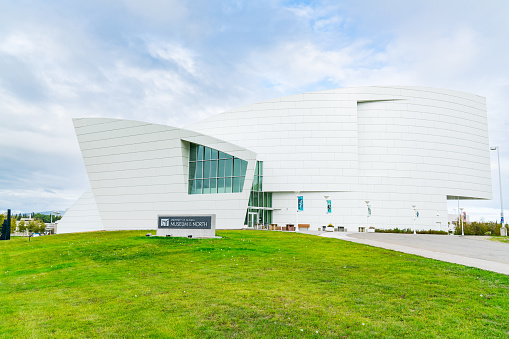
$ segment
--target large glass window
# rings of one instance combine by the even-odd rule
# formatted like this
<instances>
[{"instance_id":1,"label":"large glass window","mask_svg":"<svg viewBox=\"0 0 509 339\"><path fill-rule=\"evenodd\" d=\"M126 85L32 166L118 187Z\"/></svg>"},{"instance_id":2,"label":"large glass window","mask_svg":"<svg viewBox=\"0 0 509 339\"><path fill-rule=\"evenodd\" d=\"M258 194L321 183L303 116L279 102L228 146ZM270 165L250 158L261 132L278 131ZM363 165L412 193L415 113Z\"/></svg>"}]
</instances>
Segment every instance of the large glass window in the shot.
<instances>
[{"instance_id":1,"label":"large glass window","mask_svg":"<svg viewBox=\"0 0 509 339\"><path fill-rule=\"evenodd\" d=\"M238 193L242 192L247 168L247 162L241 159L217 150L197 144L190 143L189 170L189 175L188 194Z\"/></svg>"},{"instance_id":2,"label":"large glass window","mask_svg":"<svg viewBox=\"0 0 509 339\"><path fill-rule=\"evenodd\" d=\"M268 224L272 223L272 215L273 211L272 204L272 192L263 192L263 162L258 160L256 165L255 170L250 197L248 205L248 209L246 213L245 224L249 226L253 226L248 223L250 222L249 215L250 214L256 215L256 219L255 223L260 224Z\"/></svg>"}]
</instances>

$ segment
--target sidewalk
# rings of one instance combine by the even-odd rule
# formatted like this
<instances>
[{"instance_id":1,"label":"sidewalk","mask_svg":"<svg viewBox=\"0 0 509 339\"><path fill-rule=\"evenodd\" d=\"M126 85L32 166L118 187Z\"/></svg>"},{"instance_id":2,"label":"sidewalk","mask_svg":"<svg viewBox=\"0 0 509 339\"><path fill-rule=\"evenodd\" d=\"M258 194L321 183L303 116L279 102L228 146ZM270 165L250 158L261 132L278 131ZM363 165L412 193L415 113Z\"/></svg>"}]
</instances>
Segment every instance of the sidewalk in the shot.
<instances>
[{"instance_id":1,"label":"sidewalk","mask_svg":"<svg viewBox=\"0 0 509 339\"><path fill-rule=\"evenodd\" d=\"M324 237L334 238L383 248L443 261L482 269L504 274L509 276L509 244L492 241L487 237L467 236L437 235L416 234L362 233L324 232L312 232L315 234Z\"/></svg>"}]
</instances>

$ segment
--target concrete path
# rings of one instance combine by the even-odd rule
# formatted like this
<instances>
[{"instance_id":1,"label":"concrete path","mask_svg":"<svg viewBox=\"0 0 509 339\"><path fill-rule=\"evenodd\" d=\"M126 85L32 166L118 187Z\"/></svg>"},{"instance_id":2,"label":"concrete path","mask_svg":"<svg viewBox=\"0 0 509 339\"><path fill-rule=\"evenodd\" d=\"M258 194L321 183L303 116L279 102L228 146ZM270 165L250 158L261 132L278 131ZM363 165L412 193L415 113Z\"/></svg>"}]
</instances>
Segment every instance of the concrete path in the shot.
<instances>
[{"instance_id":1,"label":"concrete path","mask_svg":"<svg viewBox=\"0 0 509 339\"><path fill-rule=\"evenodd\" d=\"M331 232L325 232L317 234L324 237L336 238L348 241L374 246L448 262L482 269L504 274L509 275L509 244L489 240L489 237L473 236L469 236L406 234L372 233L353 233Z\"/></svg>"}]
</instances>

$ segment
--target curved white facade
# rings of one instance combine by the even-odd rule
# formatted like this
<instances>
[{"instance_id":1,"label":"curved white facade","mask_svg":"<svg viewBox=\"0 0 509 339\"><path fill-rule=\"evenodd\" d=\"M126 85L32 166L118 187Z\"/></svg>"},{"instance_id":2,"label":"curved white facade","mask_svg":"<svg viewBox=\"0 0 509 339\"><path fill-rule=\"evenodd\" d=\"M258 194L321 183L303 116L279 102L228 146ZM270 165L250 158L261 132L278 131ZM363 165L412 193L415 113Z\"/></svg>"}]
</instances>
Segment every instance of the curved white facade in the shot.
<instances>
[{"instance_id":1,"label":"curved white facade","mask_svg":"<svg viewBox=\"0 0 509 339\"><path fill-rule=\"evenodd\" d=\"M244 226L250 191L256 161L263 161L263 191L272 192L272 224L311 224L311 230L330 223L357 232L359 227L372 226L379 228L407 228L413 225L413 204L420 213L415 226L419 229L447 229L447 199L491 199L491 185L486 105L484 98L470 94L442 89L411 87L358 87L301 94L254 104L214 116L189 126L187 130L130 121L105 119L76 119L75 126L83 156L104 229L156 229L156 215L163 213L217 213L217 228L239 228ZM239 157L249 163L242 193L192 195L187 192L189 142L207 146ZM304 210L297 213L297 194L304 198ZM332 201L332 213L327 214L325 195ZM368 219L366 201L370 201L372 213ZM78 223L67 229L79 231ZM65 216L58 227L64 227Z\"/></svg>"}]
</instances>

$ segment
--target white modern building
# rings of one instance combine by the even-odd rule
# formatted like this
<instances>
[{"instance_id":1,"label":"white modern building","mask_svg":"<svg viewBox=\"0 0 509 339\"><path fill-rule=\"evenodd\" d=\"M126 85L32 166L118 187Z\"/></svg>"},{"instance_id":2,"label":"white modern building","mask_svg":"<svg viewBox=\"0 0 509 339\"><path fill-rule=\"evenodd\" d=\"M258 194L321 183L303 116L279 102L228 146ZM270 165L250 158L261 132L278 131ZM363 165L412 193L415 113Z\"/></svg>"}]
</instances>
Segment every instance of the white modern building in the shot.
<instances>
[{"instance_id":1,"label":"white modern building","mask_svg":"<svg viewBox=\"0 0 509 339\"><path fill-rule=\"evenodd\" d=\"M299 94L254 104L222 113L198 122L185 129L134 121L96 118L73 119L91 187L69 210L59 224L58 233L98 230L156 229L158 214L215 214L217 229L235 229L263 224L309 224L312 231L329 224L351 231L364 231L367 225L379 228L413 228L446 230L448 222L447 199L491 199L491 182L486 103L485 97L449 90L418 87L357 87ZM298 211L299 196L302 210Z\"/></svg>"}]
</instances>

